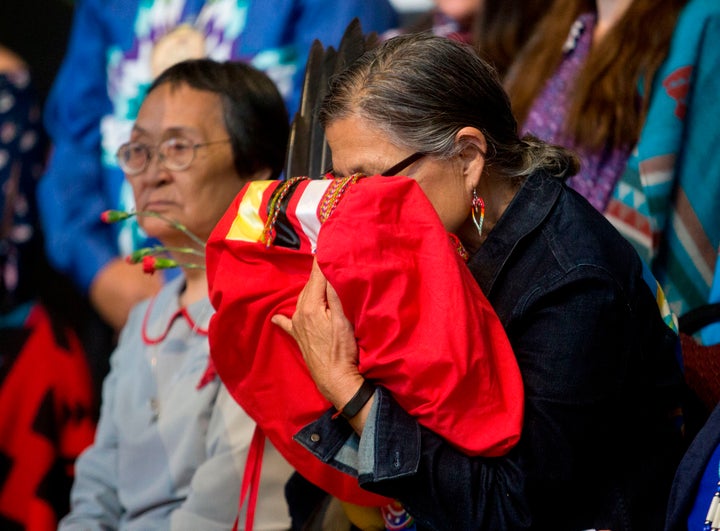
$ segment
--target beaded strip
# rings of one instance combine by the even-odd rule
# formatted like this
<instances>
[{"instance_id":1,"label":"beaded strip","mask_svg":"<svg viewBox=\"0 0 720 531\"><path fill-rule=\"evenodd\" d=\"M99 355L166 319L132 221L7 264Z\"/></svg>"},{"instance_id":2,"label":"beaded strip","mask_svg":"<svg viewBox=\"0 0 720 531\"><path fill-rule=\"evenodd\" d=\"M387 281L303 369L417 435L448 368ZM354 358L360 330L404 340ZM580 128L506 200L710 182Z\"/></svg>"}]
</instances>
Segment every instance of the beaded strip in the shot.
<instances>
[{"instance_id":1,"label":"beaded strip","mask_svg":"<svg viewBox=\"0 0 720 531\"><path fill-rule=\"evenodd\" d=\"M318 218L321 223L325 222L335 210L340 200L350 185L355 183L361 178L365 176L361 174L355 174L350 176L341 178L334 178L333 181L325 192L319 206Z\"/></svg>"},{"instance_id":2,"label":"beaded strip","mask_svg":"<svg viewBox=\"0 0 720 531\"><path fill-rule=\"evenodd\" d=\"M295 184L300 181L310 179L307 177L293 177L288 179L278 186L274 193L268 206L268 218L263 229L262 240L268 248L271 246L276 236L276 232L275 225L279 214L282 208L282 203L284 198Z\"/></svg>"},{"instance_id":3,"label":"beaded strip","mask_svg":"<svg viewBox=\"0 0 720 531\"><path fill-rule=\"evenodd\" d=\"M448 236L456 251L461 258L466 262L469 260L469 254L462 244L459 239L456 235L452 233L448 233Z\"/></svg>"}]
</instances>

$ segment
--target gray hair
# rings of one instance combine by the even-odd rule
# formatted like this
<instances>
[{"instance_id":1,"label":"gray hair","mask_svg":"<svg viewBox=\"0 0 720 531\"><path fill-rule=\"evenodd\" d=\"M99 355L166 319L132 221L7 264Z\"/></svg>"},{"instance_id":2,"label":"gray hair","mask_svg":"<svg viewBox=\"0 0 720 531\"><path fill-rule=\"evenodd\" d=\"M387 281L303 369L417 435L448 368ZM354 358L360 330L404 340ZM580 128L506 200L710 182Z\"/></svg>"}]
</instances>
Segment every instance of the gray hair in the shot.
<instances>
[{"instance_id":1,"label":"gray hair","mask_svg":"<svg viewBox=\"0 0 720 531\"><path fill-rule=\"evenodd\" d=\"M449 158L463 148L455 142L455 135L464 127L475 127L485 135L488 146L485 163L495 172L511 178L523 178L541 169L558 178L566 178L577 172L578 159L564 148L547 144L530 135L520 138L508 98L493 68L479 57L470 47L445 38L423 33L396 37L367 52L345 70L333 78L319 114L319 119L324 127L336 120L353 115L360 116L382 131L399 146L441 158Z\"/></svg>"}]
</instances>

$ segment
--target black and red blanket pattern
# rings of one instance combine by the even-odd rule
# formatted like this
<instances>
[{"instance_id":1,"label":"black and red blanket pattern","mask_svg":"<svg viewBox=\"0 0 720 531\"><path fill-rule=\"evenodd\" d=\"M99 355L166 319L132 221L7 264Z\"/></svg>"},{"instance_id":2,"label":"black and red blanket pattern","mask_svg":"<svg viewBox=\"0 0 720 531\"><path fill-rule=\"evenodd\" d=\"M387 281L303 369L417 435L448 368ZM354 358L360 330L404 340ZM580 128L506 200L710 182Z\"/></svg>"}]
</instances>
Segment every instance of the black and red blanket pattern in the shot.
<instances>
[{"instance_id":1,"label":"black and red blanket pattern","mask_svg":"<svg viewBox=\"0 0 720 531\"><path fill-rule=\"evenodd\" d=\"M94 400L92 382L84 352L76 336L68 330L54 327L42 306L36 304L22 328L0 328L0 530L48 531L57 529L58 520L69 510L69 493L74 475L74 460L93 441L95 426L93 411Z\"/></svg>"}]
</instances>

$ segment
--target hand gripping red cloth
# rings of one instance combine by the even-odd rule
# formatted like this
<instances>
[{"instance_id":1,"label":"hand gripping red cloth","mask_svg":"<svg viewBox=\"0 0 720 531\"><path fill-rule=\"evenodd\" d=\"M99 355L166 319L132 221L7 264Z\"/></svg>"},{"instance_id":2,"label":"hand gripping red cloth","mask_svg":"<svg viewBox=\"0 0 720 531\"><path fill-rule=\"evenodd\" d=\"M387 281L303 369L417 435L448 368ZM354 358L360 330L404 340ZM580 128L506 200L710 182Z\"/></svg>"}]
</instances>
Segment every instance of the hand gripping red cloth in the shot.
<instances>
[{"instance_id":1,"label":"hand gripping red cloth","mask_svg":"<svg viewBox=\"0 0 720 531\"><path fill-rule=\"evenodd\" d=\"M209 327L211 355L219 375L237 401L258 424L281 454L306 478L343 501L364 505L382 505L388 501L361 489L356 479L315 458L291 437L332 407L317 390L294 340L269 320L273 314L293 315L298 296L308 278L315 253L320 268L341 299L346 316L354 326L360 352L359 368L364 377L388 389L407 413L469 455L499 456L507 452L518 440L522 425L523 391L519 369L501 323L463 261L435 211L417 183L405 177L372 177L358 178L251 182L240 192L211 235L207 248L207 268L211 301L216 310Z\"/></svg>"}]
</instances>

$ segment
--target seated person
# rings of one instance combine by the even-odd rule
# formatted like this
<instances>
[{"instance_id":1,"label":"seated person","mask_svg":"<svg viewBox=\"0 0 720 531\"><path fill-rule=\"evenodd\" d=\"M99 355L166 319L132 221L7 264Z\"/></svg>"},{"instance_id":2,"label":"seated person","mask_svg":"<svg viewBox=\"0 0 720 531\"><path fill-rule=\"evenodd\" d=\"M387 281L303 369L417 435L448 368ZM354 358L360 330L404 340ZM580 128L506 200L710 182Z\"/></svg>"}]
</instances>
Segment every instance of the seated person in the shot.
<instances>
[{"instance_id":1,"label":"seated person","mask_svg":"<svg viewBox=\"0 0 720 531\"><path fill-rule=\"evenodd\" d=\"M118 150L118 159L133 190L139 223L148 236L158 239L171 258L148 255L145 266L152 271L152 264L184 264L184 274L165 285L156 297L134 307L111 360L111 371L104 383L101 415L95 442L79 459L71 499L71 513L61 521L60 529L154 529L228 530L237 518L239 490L254 423L232 399L209 363L208 324L213 311L208 299L204 262L204 242L236 193L250 180L276 178L283 167L288 130L286 111L280 94L267 76L246 64L199 59L176 64L158 77L141 106L129 141ZM292 468L267 444L256 512L257 529L287 529L290 523L282 492Z\"/></svg>"},{"instance_id":2,"label":"seated person","mask_svg":"<svg viewBox=\"0 0 720 531\"><path fill-rule=\"evenodd\" d=\"M384 40L406 33L431 32L435 35L452 38L461 42L470 43L473 38L473 25L477 16L483 9L484 0L434 0L430 9L420 14L405 26L389 30L381 34Z\"/></svg>"},{"instance_id":3,"label":"seated person","mask_svg":"<svg viewBox=\"0 0 720 531\"><path fill-rule=\"evenodd\" d=\"M213 363L229 390L291 464L308 479L345 501L366 505L380 500L359 488L354 477L308 457L307 451L292 438L308 421L320 418L330 405L309 376L298 347L267 317L279 313L291 315L313 267L320 268L333 283L354 326L362 353L361 362L364 376L386 387L420 423L441 434L458 449L471 455L497 456L506 454L518 441L522 421L523 391L518 366L502 325L464 263L467 254L455 236L448 233L415 180L388 172L381 176L354 175L341 179L312 180L298 176L285 181L253 181L243 189L216 227L208 243L207 259L211 301L217 310L210 329ZM275 405L282 404L284 414L278 417ZM254 278L254 283L238 282L238 278ZM350 413L350 409L334 412L335 417Z\"/></svg>"},{"instance_id":4,"label":"seated person","mask_svg":"<svg viewBox=\"0 0 720 531\"><path fill-rule=\"evenodd\" d=\"M649 0L554 0L510 70L506 82L514 113L524 131L577 152L582 168L567 182L593 205L633 244L658 279L674 313L681 315L708 302L720 239L720 214L716 199L720 194L720 152L714 148L720 131L717 122L706 118L720 114L720 101L711 95L717 92L720 57L720 3L704 0L670 0L662 3Z\"/></svg>"},{"instance_id":5,"label":"seated person","mask_svg":"<svg viewBox=\"0 0 720 531\"><path fill-rule=\"evenodd\" d=\"M161 71L179 60L204 57L247 62L269 74L284 96L292 116L303 81L303 66L315 38L336 46L349 22L357 16L368 30L383 31L396 24L396 14L388 0L155 0L85 0L77 2L67 52L47 100L45 122L53 143L53 152L39 190L39 201L49 257L56 268L69 275L105 321L119 331L134 304L158 291L163 275L144 276L137 268L130 268L120 257L143 245L143 234L133 221L109 228L98 221L102 210L132 208L132 193L113 157L118 147L126 139L147 88Z\"/></svg>"},{"instance_id":6,"label":"seated person","mask_svg":"<svg viewBox=\"0 0 720 531\"><path fill-rule=\"evenodd\" d=\"M449 39L422 34L393 38L365 54L332 80L319 115L331 150L335 176L402 173L418 182L447 231L455 233L469 254L467 266L500 319L517 360L524 386L524 418L519 443L504 456L470 456L420 422L390 390L367 375L363 362L362 341L352 310L345 306L340 288L322 267L313 269L292 316L281 313L272 318L299 343L307 368L323 397L350 419L331 419L328 413L295 436L321 462L352 472L353 464L361 488L399 500L420 529L654 530L662 528L671 479L682 447L681 433L674 414L684 390L677 354L678 339L661 291L634 249L598 211L563 182L578 170L577 159L567 150L519 133L508 99L492 69L466 46ZM353 399L369 379L376 390L364 403ZM389 217L402 209L402 200L390 202L381 212ZM367 269L387 267L380 249ZM484 223L478 223L477 206L484 201ZM428 216L417 212L418 231ZM388 277L389 291L401 279ZM428 381L429 389L443 389L436 381ZM417 252L414 259L424 261L428 254ZM391 357L399 344L384 354Z\"/></svg>"},{"instance_id":7,"label":"seated person","mask_svg":"<svg viewBox=\"0 0 720 531\"><path fill-rule=\"evenodd\" d=\"M55 530L58 521L67 511L74 459L92 442L94 431L94 395L86 356L68 314L69 301L56 288L50 293L48 286L58 278L47 265L44 255L35 199L37 177L41 174L46 153L46 144L42 129L40 108L27 65L12 51L0 45L0 387L0 513L0 529Z\"/></svg>"}]
</instances>

